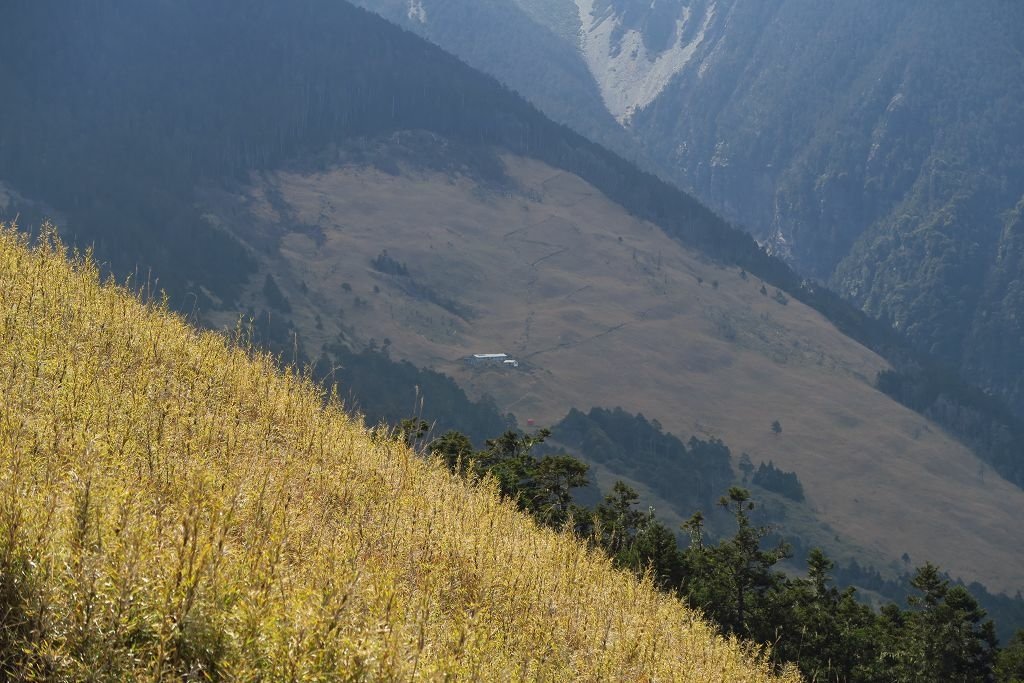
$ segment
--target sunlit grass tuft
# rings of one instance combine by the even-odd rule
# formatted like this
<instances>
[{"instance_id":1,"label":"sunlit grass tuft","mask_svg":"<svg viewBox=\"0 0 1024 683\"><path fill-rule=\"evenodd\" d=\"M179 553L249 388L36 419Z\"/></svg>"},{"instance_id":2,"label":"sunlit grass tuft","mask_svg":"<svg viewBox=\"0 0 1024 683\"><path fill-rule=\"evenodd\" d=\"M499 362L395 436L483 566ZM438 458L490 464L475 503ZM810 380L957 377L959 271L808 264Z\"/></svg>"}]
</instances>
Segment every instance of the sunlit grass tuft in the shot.
<instances>
[{"instance_id":1,"label":"sunlit grass tuft","mask_svg":"<svg viewBox=\"0 0 1024 683\"><path fill-rule=\"evenodd\" d=\"M303 376L278 370L273 359L192 328L157 305L145 305L115 286L99 284L97 269L84 257L69 263L51 232L32 250L11 228L0 234L0 677L21 679L160 680L370 680L389 679L766 681L773 677L752 648L715 637L713 630L678 602L611 568L607 560L568 537L537 528L485 485L470 486L350 417Z\"/></svg>"}]
</instances>

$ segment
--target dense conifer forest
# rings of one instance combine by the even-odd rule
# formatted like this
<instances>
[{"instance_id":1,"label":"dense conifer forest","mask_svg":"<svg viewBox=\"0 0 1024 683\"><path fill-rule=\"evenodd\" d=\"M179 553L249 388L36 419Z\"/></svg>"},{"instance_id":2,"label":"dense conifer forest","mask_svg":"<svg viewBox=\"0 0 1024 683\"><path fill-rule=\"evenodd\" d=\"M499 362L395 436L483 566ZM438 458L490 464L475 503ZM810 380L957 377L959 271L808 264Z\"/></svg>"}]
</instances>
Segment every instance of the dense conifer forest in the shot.
<instances>
[{"instance_id":1,"label":"dense conifer forest","mask_svg":"<svg viewBox=\"0 0 1024 683\"><path fill-rule=\"evenodd\" d=\"M719 439L700 440L693 436L685 442L670 433L664 433L657 424L652 424L641 415L631 415L621 408L610 410L594 408L585 414L574 409L560 422L552 428L552 436L562 445L586 456L587 460L604 464L613 470L638 481L648 482L654 491L675 503L680 514L689 515L694 509L709 507L735 478L732 470L730 449Z\"/></svg>"}]
</instances>

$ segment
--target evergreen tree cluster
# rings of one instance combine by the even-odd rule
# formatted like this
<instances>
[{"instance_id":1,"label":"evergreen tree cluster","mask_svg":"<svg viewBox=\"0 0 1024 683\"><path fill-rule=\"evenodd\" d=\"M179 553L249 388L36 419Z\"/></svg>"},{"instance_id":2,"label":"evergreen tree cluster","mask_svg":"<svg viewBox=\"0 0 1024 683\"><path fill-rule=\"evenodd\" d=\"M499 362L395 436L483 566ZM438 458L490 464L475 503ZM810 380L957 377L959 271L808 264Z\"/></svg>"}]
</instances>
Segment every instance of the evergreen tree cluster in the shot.
<instances>
[{"instance_id":1,"label":"evergreen tree cluster","mask_svg":"<svg viewBox=\"0 0 1024 683\"><path fill-rule=\"evenodd\" d=\"M662 498L672 501L678 512L685 515L695 508L706 506L714 502L716 494L728 486L735 476L730 463L731 451L721 440L713 438L704 441L692 436L686 443L671 433L662 432L659 424L647 420L642 414L632 415L619 407L610 410L594 407L587 414L573 408L552 430L553 438L566 447L586 455L587 459L603 464L636 480L645 482Z\"/></svg>"},{"instance_id":2,"label":"evergreen tree cluster","mask_svg":"<svg viewBox=\"0 0 1024 683\"><path fill-rule=\"evenodd\" d=\"M476 451L466 436L451 431L425 445L425 450L455 473L473 480L494 477L502 495L512 500L540 524L572 532L607 553L617 566L650 578L660 589L674 593L707 616L727 635L734 635L771 645L775 663L794 662L810 680L929 683L943 681L1015 681L1024 663L1024 630L1003 651L998 650L994 624L965 586L951 584L933 564L916 569L906 610L890 603L877 612L859 600L854 588L839 590L833 583L833 562L817 548L808 552L806 577L789 577L775 566L791 554L785 542L765 548L769 529L751 521L756 506L747 490L732 486L719 502L735 519L735 534L716 543L707 542L702 513L695 513L684 526L692 542L680 549L672 532L649 511L637 510L638 494L620 481L593 510L574 504L571 491L586 484L587 465L566 454L537 456L531 451L552 434L547 429L531 435L509 430ZM402 426L410 445L417 443L430 425L410 420Z\"/></svg>"},{"instance_id":3,"label":"evergreen tree cluster","mask_svg":"<svg viewBox=\"0 0 1024 683\"><path fill-rule=\"evenodd\" d=\"M399 261L389 255L385 248L378 256L371 260L371 264L375 270L386 274L402 276L408 275L408 269L405 263Z\"/></svg>"},{"instance_id":4,"label":"evergreen tree cluster","mask_svg":"<svg viewBox=\"0 0 1024 683\"><path fill-rule=\"evenodd\" d=\"M785 472L775 466L770 460L767 464L762 462L753 474L752 483L767 490L775 492L797 502L802 502L805 498L803 487L795 472Z\"/></svg>"},{"instance_id":5,"label":"evergreen tree cluster","mask_svg":"<svg viewBox=\"0 0 1024 683\"><path fill-rule=\"evenodd\" d=\"M267 274L264 283L262 290L263 295L268 304L272 307L283 313L291 313L291 304L280 289L276 281L271 274Z\"/></svg>"}]
</instances>

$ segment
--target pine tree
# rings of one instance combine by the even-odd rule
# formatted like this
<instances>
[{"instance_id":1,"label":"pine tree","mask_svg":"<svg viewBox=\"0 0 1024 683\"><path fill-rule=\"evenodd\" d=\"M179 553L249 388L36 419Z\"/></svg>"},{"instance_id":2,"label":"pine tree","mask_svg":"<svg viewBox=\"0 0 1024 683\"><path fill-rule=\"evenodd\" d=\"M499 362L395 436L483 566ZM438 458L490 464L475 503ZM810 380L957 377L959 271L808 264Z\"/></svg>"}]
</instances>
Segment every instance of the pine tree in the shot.
<instances>
[{"instance_id":1,"label":"pine tree","mask_svg":"<svg viewBox=\"0 0 1024 683\"><path fill-rule=\"evenodd\" d=\"M715 546L691 547L685 555L688 578L684 591L691 603L704 610L727 631L765 641L774 639L772 616L785 611L781 603L786 577L772 568L790 553L784 542L769 550L761 549L761 543L769 531L767 527L755 526L748 515L755 507L748 490L734 486L718 503L731 512L738 526L735 535ZM691 534L700 533L700 525L691 517Z\"/></svg>"},{"instance_id":2,"label":"pine tree","mask_svg":"<svg viewBox=\"0 0 1024 683\"><path fill-rule=\"evenodd\" d=\"M917 570L910 584L921 594L909 597L911 610L907 616L902 639L902 647L895 672L900 679L916 682L941 681L985 682L991 680L996 650L996 638L992 621L985 621L985 612L963 586L950 586L948 581L941 576L937 567L929 563Z\"/></svg>"},{"instance_id":3,"label":"pine tree","mask_svg":"<svg viewBox=\"0 0 1024 683\"><path fill-rule=\"evenodd\" d=\"M1024 683L1024 628L1017 631L1011 640L1000 652L997 658L995 669L996 680L1002 683Z\"/></svg>"}]
</instances>

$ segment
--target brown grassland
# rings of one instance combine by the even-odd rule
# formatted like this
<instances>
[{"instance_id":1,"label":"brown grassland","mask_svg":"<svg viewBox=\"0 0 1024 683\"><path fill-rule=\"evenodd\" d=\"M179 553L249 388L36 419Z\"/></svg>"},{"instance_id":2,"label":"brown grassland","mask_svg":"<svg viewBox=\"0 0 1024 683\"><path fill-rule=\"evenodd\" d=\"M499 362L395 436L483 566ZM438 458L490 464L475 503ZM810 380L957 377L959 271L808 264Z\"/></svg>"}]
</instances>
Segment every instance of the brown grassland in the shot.
<instances>
[{"instance_id":1,"label":"brown grassland","mask_svg":"<svg viewBox=\"0 0 1024 683\"><path fill-rule=\"evenodd\" d=\"M343 331L357 342L391 340L391 355L450 374L472 395L492 394L501 409L542 426L561 419L570 408L621 407L657 420L677 435L719 436L734 450L797 472L807 491L809 509L820 521L814 539L839 558L843 554L827 544L837 536L873 565L907 569L899 559L905 551L916 565L932 560L953 574L1011 594L1024 587L1024 531L1014 512L1024 508L1024 493L1000 477L936 425L877 392L871 383L885 361L840 333L819 314L793 299L784 304L755 277L709 262L673 241L654 225L637 220L579 178L529 159L503 157L512 183L496 188L462 176L405 168L399 175L361 166L343 166L315 172L284 171L256 176L245 190L210 198L210 212L243 238L277 247L264 251L263 267L274 274L292 303L293 318L313 354ZM461 359L474 352L507 352L523 362L515 373L471 368ZM406 278L377 272L369 264L383 249L410 269ZM262 276L253 279L252 305L259 311ZM779 436L769 430L773 419L783 424ZM323 331L314 325L314 314L322 315ZM415 294L425 291L435 294L433 302ZM230 314L218 323L232 325Z\"/></svg>"},{"instance_id":2,"label":"brown grassland","mask_svg":"<svg viewBox=\"0 0 1024 683\"><path fill-rule=\"evenodd\" d=\"M0 677L27 680L595 680L775 681L751 647L715 636L713 629L675 600L610 567L609 561L571 538L536 527L484 484L468 485L381 433L369 430L298 373L278 371L275 360L188 325L156 304L143 304L116 286L99 284L96 267L81 257L70 263L52 238L33 250L13 230L3 229L0 240Z\"/></svg>"}]
</instances>

